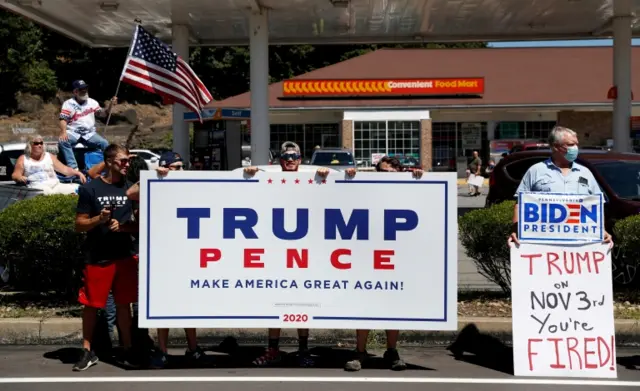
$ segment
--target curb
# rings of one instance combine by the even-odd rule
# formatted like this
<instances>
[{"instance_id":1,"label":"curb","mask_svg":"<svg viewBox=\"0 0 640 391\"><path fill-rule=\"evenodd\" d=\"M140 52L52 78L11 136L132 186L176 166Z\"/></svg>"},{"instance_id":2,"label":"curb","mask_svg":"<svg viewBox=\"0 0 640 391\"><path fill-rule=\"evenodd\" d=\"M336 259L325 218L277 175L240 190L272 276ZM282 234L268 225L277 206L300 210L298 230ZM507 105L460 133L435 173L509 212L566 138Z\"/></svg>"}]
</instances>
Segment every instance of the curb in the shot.
<instances>
[{"instance_id":1,"label":"curb","mask_svg":"<svg viewBox=\"0 0 640 391\"><path fill-rule=\"evenodd\" d=\"M467 179L465 178L458 178L457 180L457 184L460 185L466 185L467 183ZM486 179L485 177L483 184L484 186L488 186L489 184L489 179Z\"/></svg>"},{"instance_id":2,"label":"curb","mask_svg":"<svg viewBox=\"0 0 640 391\"><path fill-rule=\"evenodd\" d=\"M52 318L48 319L30 318L9 318L0 320L0 345L28 345L79 344L81 339L81 318ZM490 335L510 344L512 339L512 318L463 317L459 318L457 331L415 331L409 330L400 332L400 342L407 346L422 346L445 345L454 341L459 331L468 324L474 323L482 333ZM215 344L230 336L236 338L239 344L264 344L266 340L266 329L198 329L198 338L201 344L206 345ZM355 343L355 330L333 329L313 329L309 340L315 344L336 346L351 345ZM620 346L638 346L640 342L640 320L615 320L616 344ZM183 331L179 329L170 329L170 343L176 345L182 345L186 343ZM296 329L282 329L282 344L296 343ZM370 340L383 342L385 337L383 331L371 332ZM155 338L156 334L155 330L151 330L150 335Z\"/></svg>"}]
</instances>

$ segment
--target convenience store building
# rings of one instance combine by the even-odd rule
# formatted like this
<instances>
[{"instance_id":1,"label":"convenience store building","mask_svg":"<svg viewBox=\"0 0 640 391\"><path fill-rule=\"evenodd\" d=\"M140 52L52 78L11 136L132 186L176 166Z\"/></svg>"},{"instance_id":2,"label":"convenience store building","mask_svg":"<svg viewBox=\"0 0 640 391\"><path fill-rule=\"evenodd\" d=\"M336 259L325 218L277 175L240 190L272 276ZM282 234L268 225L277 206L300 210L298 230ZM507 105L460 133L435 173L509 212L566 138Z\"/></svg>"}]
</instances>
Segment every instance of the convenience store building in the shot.
<instances>
[{"instance_id":1,"label":"convenience store building","mask_svg":"<svg viewBox=\"0 0 640 391\"><path fill-rule=\"evenodd\" d=\"M613 49L609 47L558 48L454 49L382 49L269 86L270 147L277 150L283 141L292 140L299 143L305 156L309 158L315 146L350 148L364 167L371 165L373 157L383 154L416 158L425 169L454 170L476 149L485 158L499 155L514 144L528 140L545 140L555 124L566 126L578 132L581 146L611 145L613 137L613 100L617 91L612 87L613 73ZM212 104L209 113L232 109L248 109L252 106L248 92ZM632 98L632 114L629 135L636 146L640 140L640 102ZM640 94L640 46L632 48L632 93ZM212 120L196 127L211 127Z\"/></svg>"}]
</instances>

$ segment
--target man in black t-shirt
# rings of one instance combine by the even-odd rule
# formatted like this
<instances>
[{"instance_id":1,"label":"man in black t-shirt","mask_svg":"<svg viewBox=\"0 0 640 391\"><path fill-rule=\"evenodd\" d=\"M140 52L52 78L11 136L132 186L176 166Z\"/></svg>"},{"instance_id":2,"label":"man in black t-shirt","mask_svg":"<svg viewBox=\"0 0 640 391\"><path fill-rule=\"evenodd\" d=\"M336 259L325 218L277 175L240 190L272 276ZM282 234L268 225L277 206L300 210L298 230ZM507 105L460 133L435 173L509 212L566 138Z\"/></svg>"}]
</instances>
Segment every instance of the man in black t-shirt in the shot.
<instances>
[{"instance_id":1,"label":"man in black t-shirt","mask_svg":"<svg viewBox=\"0 0 640 391\"><path fill-rule=\"evenodd\" d=\"M125 179L129 164L129 154L126 148L112 144L104 150L104 159L106 167L106 175L98 178L79 188L79 195L76 218L76 232L87 232L87 255L84 273L84 285L79 292L79 302L84 305L83 316L83 356L73 367L73 371L84 371L96 363L98 359L91 348L92 337L96 322L96 315L99 308L104 308L110 291L113 291L117 309L117 319L122 343L126 352L125 360L132 364L130 357L131 339L131 313L130 304L137 301L137 266L135 242L132 234L138 231L138 224L133 215L133 206L126 193L131 184Z\"/></svg>"}]
</instances>

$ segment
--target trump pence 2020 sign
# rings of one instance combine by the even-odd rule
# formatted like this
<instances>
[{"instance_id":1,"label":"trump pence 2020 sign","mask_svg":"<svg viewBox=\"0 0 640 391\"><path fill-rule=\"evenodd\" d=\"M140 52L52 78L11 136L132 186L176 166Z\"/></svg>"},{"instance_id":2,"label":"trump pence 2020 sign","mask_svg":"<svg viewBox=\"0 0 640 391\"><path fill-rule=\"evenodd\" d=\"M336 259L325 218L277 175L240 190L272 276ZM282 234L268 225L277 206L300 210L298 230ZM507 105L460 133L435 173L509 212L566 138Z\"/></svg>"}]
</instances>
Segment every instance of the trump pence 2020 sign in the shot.
<instances>
[{"instance_id":1,"label":"trump pence 2020 sign","mask_svg":"<svg viewBox=\"0 0 640 391\"><path fill-rule=\"evenodd\" d=\"M142 174L140 266L140 326L148 327L260 328L264 327L309 328L452 330L457 329L457 230L456 179L454 174L425 174L422 179L413 179L410 173L358 173L355 179L347 179L343 173L333 172L324 180L312 172L260 172L250 179L241 172L172 172L162 180L151 171Z\"/></svg>"}]
</instances>

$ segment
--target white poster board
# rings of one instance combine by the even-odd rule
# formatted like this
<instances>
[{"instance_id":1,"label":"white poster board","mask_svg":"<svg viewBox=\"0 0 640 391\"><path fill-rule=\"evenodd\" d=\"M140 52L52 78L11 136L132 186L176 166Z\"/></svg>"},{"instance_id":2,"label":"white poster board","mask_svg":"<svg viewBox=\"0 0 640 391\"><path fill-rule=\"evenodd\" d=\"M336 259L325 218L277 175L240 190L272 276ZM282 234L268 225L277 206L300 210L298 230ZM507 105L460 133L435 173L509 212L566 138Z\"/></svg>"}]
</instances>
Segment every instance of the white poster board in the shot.
<instances>
[{"instance_id":1,"label":"white poster board","mask_svg":"<svg viewBox=\"0 0 640 391\"><path fill-rule=\"evenodd\" d=\"M518 237L521 243L571 243L602 242L604 238L603 194L593 195L546 193L531 193L523 192L519 194L518 209Z\"/></svg>"},{"instance_id":2,"label":"white poster board","mask_svg":"<svg viewBox=\"0 0 640 391\"><path fill-rule=\"evenodd\" d=\"M144 171L141 178L139 323L141 327L264 328L456 330L457 326L457 188L455 173L425 173L421 179L413 179L411 173L358 173L355 179L347 179L344 173L332 172L325 181L312 172L259 172L252 179L240 172L220 172L202 171L170 172L165 179L157 179L153 172Z\"/></svg>"},{"instance_id":3,"label":"white poster board","mask_svg":"<svg viewBox=\"0 0 640 391\"><path fill-rule=\"evenodd\" d=\"M588 377L617 378L614 319L613 314L611 255L608 245L600 243L570 245L526 244L511 248L514 372L516 376Z\"/></svg>"}]
</instances>

